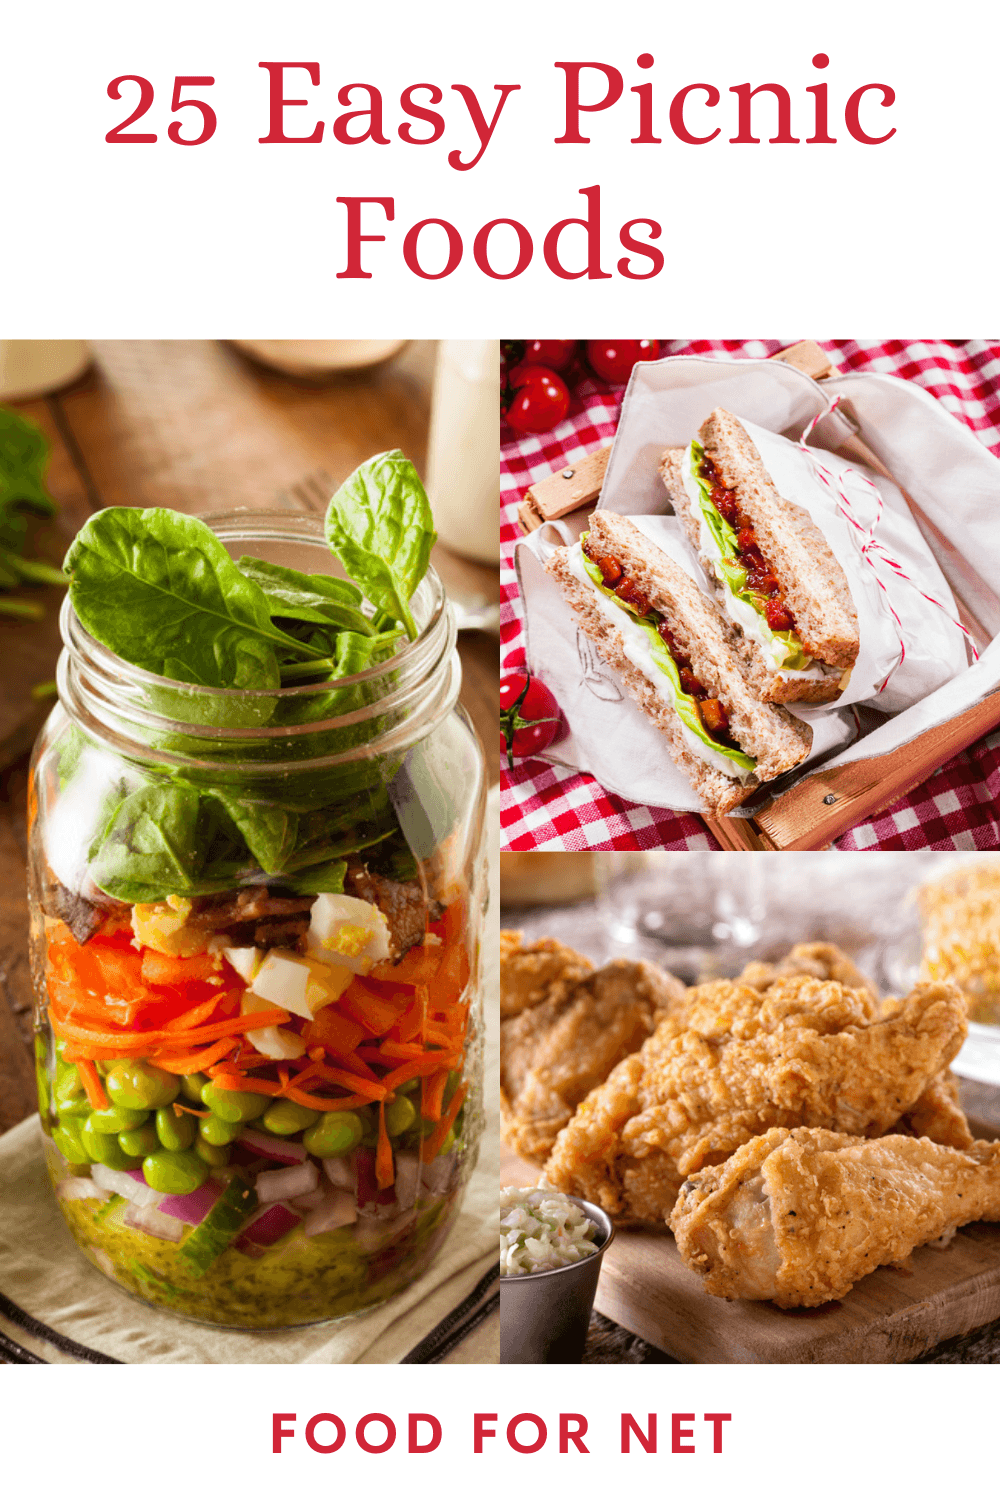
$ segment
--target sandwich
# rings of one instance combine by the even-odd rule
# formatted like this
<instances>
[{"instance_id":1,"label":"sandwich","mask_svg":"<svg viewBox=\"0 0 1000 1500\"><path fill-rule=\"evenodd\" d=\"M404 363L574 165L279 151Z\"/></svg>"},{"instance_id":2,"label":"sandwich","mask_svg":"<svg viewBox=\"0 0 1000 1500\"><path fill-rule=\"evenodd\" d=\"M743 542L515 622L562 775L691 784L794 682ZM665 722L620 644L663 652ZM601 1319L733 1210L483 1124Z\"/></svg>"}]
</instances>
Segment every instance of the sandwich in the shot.
<instances>
[{"instance_id":1,"label":"sandwich","mask_svg":"<svg viewBox=\"0 0 1000 1500\"><path fill-rule=\"evenodd\" d=\"M711 813L721 817L749 798L760 786L800 763L810 751L812 731L779 706L759 701L737 649L735 631L714 602L673 559L650 541L625 517L598 510L579 543L555 552L546 565L604 660L615 669L633 699L667 739L675 763L683 770Z\"/></svg>"},{"instance_id":2,"label":"sandwich","mask_svg":"<svg viewBox=\"0 0 1000 1500\"><path fill-rule=\"evenodd\" d=\"M820 530L803 508L778 493L747 431L733 415L719 407L713 411L687 448L667 450L659 469L676 514L715 589L720 606L739 633L740 650L760 697L771 702L830 702L845 690L859 650L858 622L847 579Z\"/></svg>"}]
</instances>

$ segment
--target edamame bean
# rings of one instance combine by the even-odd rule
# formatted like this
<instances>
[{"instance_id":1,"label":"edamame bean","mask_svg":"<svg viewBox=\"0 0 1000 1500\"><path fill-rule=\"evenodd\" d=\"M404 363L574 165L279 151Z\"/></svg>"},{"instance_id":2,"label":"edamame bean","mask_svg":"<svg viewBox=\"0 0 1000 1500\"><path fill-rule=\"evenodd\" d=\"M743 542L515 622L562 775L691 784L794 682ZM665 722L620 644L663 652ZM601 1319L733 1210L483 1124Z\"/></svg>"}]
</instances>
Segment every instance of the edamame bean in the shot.
<instances>
[{"instance_id":1,"label":"edamame bean","mask_svg":"<svg viewBox=\"0 0 1000 1500\"><path fill-rule=\"evenodd\" d=\"M447 1105L453 1096L461 1081L461 1073L452 1069L448 1074L443 1095L443 1104Z\"/></svg>"},{"instance_id":2,"label":"edamame bean","mask_svg":"<svg viewBox=\"0 0 1000 1500\"><path fill-rule=\"evenodd\" d=\"M320 1118L319 1112L300 1105L290 1100L276 1100L270 1104L262 1118L262 1123L267 1129L280 1136L289 1136L314 1125Z\"/></svg>"},{"instance_id":3,"label":"edamame bean","mask_svg":"<svg viewBox=\"0 0 1000 1500\"><path fill-rule=\"evenodd\" d=\"M57 1072L57 1076L53 1092L54 1101L59 1112L68 1111L80 1112L74 1109L81 1100L86 1101L86 1096L77 1068L73 1065L61 1065ZM90 1107L88 1102L87 1107L88 1112Z\"/></svg>"},{"instance_id":4,"label":"edamame bean","mask_svg":"<svg viewBox=\"0 0 1000 1500\"><path fill-rule=\"evenodd\" d=\"M412 1101L404 1096L400 1096L385 1107L385 1119L386 1129L391 1138L400 1135L412 1125L417 1117L417 1111Z\"/></svg>"},{"instance_id":5,"label":"edamame bean","mask_svg":"<svg viewBox=\"0 0 1000 1500\"><path fill-rule=\"evenodd\" d=\"M421 1081L420 1078L414 1078L404 1082L396 1087L396 1094L409 1095L419 1091Z\"/></svg>"},{"instance_id":6,"label":"edamame bean","mask_svg":"<svg viewBox=\"0 0 1000 1500\"><path fill-rule=\"evenodd\" d=\"M175 1076L167 1073L144 1061L135 1060L117 1062L108 1074L104 1085L112 1102L133 1109L149 1110L172 1103L180 1091L180 1080Z\"/></svg>"},{"instance_id":7,"label":"edamame bean","mask_svg":"<svg viewBox=\"0 0 1000 1500\"><path fill-rule=\"evenodd\" d=\"M192 1103L202 1103L202 1091L205 1085L209 1080L205 1074L199 1072L182 1076L180 1082L181 1094Z\"/></svg>"},{"instance_id":8,"label":"edamame bean","mask_svg":"<svg viewBox=\"0 0 1000 1500\"><path fill-rule=\"evenodd\" d=\"M90 1117L94 1129L103 1134L118 1134L123 1131L130 1131L144 1124L148 1118L148 1111L128 1108L120 1105L112 1104L106 1109L94 1110Z\"/></svg>"},{"instance_id":9,"label":"edamame bean","mask_svg":"<svg viewBox=\"0 0 1000 1500\"><path fill-rule=\"evenodd\" d=\"M194 1118L188 1114L177 1114L171 1106L163 1106L156 1111L155 1122L156 1132L160 1142L165 1149L174 1152L188 1150L194 1143L197 1133L197 1126Z\"/></svg>"},{"instance_id":10,"label":"edamame bean","mask_svg":"<svg viewBox=\"0 0 1000 1500\"><path fill-rule=\"evenodd\" d=\"M50 1107L49 1084L47 1071L40 1062L36 1062L36 1084L39 1103L39 1111L44 1125Z\"/></svg>"},{"instance_id":11,"label":"edamame bean","mask_svg":"<svg viewBox=\"0 0 1000 1500\"><path fill-rule=\"evenodd\" d=\"M454 1145L456 1139L454 1129L451 1128L445 1138L438 1154L443 1155L450 1151Z\"/></svg>"},{"instance_id":12,"label":"edamame bean","mask_svg":"<svg viewBox=\"0 0 1000 1500\"><path fill-rule=\"evenodd\" d=\"M116 1136L103 1134L94 1128L91 1116L82 1125L80 1131L80 1139L90 1159L116 1170L124 1170L135 1166L134 1160L129 1158L122 1149Z\"/></svg>"},{"instance_id":13,"label":"edamame bean","mask_svg":"<svg viewBox=\"0 0 1000 1500\"><path fill-rule=\"evenodd\" d=\"M220 1090L211 1081L202 1088L201 1100L219 1119L229 1122L247 1122L258 1118L264 1114L271 1102L268 1096L249 1092Z\"/></svg>"},{"instance_id":14,"label":"edamame bean","mask_svg":"<svg viewBox=\"0 0 1000 1500\"><path fill-rule=\"evenodd\" d=\"M90 1163L91 1159L80 1138L79 1123L71 1118L61 1122L52 1132L52 1140L67 1161L76 1166Z\"/></svg>"},{"instance_id":15,"label":"edamame bean","mask_svg":"<svg viewBox=\"0 0 1000 1500\"><path fill-rule=\"evenodd\" d=\"M303 1144L310 1153L322 1158L346 1155L361 1143L365 1128L364 1122L359 1114L349 1111L337 1111L323 1114L322 1118L304 1133Z\"/></svg>"},{"instance_id":16,"label":"edamame bean","mask_svg":"<svg viewBox=\"0 0 1000 1500\"><path fill-rule=\"evenodd\" d=\"M194 1191L204 1183L209 1174L209 1165L192 1150L178 1151L163 1150L146 1157L142 1165L143 1175L148 1186L154 1190L173 1195L183 1195Z\"/></svg>"},{"instance_id":17,"label":"edamame bean","mask_svg":"<svg viewBox=\"0 0 1000 1500\"><path fill-rule=\"evenodd\" d=\"M120 1132L118 1139L121 1147L128 1156L135 1158L144 1157L159 1150L160 1144L155 1126L152 1121L148 1121L136 1129Z\"/></svg>"},{"instance_id":18,"label":"edamame bean","mask_svg":"<svg viewBox=\"0 0 1000 1500\"><path fill-rule=\"evenodd\" d=\"M211 1167L223 1167L228 1165L230 1154L228 1146L216 1146L199 1137L195 1142L194 1149L197 1155Z\"/></svg>"},{"instance_id":19,"label":"edamame bean","mask_svg":"<svg viewBox=\"0 0 1000 1500\"><path fill-rule=\"evenodd\" d=\"M240 1123L225 1121L213 1115L200 1120L198 1126L198 1133L201 1140L213 1146L226 1146L239 1137L242 1127Z\"/></svg>"}]
</instances>

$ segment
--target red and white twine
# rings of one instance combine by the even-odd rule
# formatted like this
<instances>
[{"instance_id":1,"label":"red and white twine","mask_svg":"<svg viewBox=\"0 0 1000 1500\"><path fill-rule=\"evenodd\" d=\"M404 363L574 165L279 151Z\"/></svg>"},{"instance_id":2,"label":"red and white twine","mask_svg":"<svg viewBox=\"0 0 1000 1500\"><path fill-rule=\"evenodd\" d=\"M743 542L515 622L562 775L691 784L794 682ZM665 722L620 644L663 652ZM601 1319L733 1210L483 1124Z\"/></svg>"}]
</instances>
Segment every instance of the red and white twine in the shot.
<instances>
[{"instance_id":1,"label":"red and white twine","mask_svg":"<svg viewBox=\"0 0 1000 1500\"><path fill-rule=\"evenodd\" d=\"M834 412L843 400L843 395L838 395L809 422L798 441L798 446L811 462L819 479L834 495L841 514L860 536L860 551L884 596L886 605L896 625L900 648L899 659L890 670L878 690L883 691L894 673L905 659L906 647L902 624L876 565L877 558L897 577L910 584L926 600L942 611L946 618L965 636L974 660L979 660L979 653L967 628L953 616L940 600L924 592L887 551L875 534L883 512L882 497L876 485L857 470L847 466L838 476L824 464L807 441L819 422ZM870 491L875 503L875 517L867 527L856 516L842 479L849 474Z\"/></svg>"}]
</instances>

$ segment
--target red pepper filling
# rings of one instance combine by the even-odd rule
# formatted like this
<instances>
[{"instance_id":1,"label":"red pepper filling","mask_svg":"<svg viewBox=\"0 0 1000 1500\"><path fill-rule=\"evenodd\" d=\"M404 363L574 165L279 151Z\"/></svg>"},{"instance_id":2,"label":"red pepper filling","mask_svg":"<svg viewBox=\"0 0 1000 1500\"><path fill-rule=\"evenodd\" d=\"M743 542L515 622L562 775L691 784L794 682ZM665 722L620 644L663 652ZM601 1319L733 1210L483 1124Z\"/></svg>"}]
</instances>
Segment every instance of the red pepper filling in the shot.
<instances>
[{"instance_id":1,"label":"red pepper filling","mask_svg":"<svg viewBox=\"0 0 1000 1500\"><path fill-rule=\"evenodd\" d=\"M747 569L747 588L766 597L765 616L771 631L795 631L797 627L785 600L784 591L772 569L760 551L752 525L740 512L735 492L724 485L712 460L706 454L700 466L700 475L712 485L710 497L717 510L733 529L736 534L736 548L742 565Z\"/></svg>"},{"instance_id":2,"label":"red pepper filling","mask_svg":"<svg viewBox=\"0 0 1000 1500\"><path fill-rule=\"evenodd\" d=\"M691 660L682 650L662 616L650 606L649 600L635 582L629 579L625 569L617 559L599 550L589 537L583 544L583 551L600 570L605 586L625 602L638 615L655 623L658 634L667 647L677 667L683 691L694 699L703 726L710 738L726 748L741 749L730 733L728 712L720 699L710 697L708 691L694 674Z\"/></svg>"}]
</instances>

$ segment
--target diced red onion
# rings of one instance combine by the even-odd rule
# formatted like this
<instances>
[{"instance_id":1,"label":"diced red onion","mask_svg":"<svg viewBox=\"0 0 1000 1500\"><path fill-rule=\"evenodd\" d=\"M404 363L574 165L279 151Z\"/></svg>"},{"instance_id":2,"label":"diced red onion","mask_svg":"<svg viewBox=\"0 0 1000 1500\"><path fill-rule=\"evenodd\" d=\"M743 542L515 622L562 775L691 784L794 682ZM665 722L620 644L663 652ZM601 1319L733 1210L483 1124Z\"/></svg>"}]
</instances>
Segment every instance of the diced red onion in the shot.
<instances>
[{"instance_id":1,"label":"diced red onion","mask_svg":"<svg viewBox=\"0 0 1000 1500\"><path fill-rule=\"evenodd\" d=\"M265 1247L275 1244L301 1222L301 1216L293 1211L286 1203L281 1202L272 1204L254 1217L248 1224L236 1242L236 1249L244 1249L246 1245Z\"/></svg>"},{"instance_id":2,"label":"diced red onion","mask_svg":"<svg viewBox=\"0 0 1000 1500\"><path fill-rule=\"evenodd\" d=\"M160 1212L174 1220L194 1226L200 1225L207 1216L222 1192L222 1184L209 1177L202 1186L185 1195L169 1195L164 1197L158 1206Z\"/></svg>"},{"instance_id":3,"label":"diced red onion","mask_svg":"<svg viewBox=\"0 0 1000 1500\"><path fill-rule=\"evenodd\" d=\"M415 1153L398 1151L395 1157L395 1180L396 1200L400 1209L405 1210L411 1208L416 1201L421 1172L420 1157Z\"/></svg>"},{"instance_id":4,"label":"diced red onion","mask_svg":"<svg viewBox=\"0 0 1000 1500\"><path fill-rule=\"evenodd\" d=\"M131 1170L121 1171L110 1168L102 1164L96 1163L91 1167L91 1176L98 1186L105 1189L110 1193L117 1193L124 1197L137 1208L155 1208L159 1206L164 1195L151 1189L146 1183L141 1170Z\"/></svg>"},{"instance_id":5,"label":"diced red onion","mask_svg":"<svg viewBox=\"0 0 1000 1500\"><path fill-rule=\"evenodd\" d=\"M353 1157L353 1156L327 1158L323 1160L323 1169L330 1182L333 1186L355 1194L357 1181Z\"/></svg>"},{"instance_id":6,"label":"diced red onion","mask_svg":"<svg viewBox=\"0 0 1000 1500\"><path fill-rule=\"evenodd\" d=\"M356 1203L352 1195L340 1190L331 1190L325 1203L308 1214L304 1224L304 1231L307 1236L313 1236L348 1225L355 1222L357 1215Z\"/></svg>"},{"instance_id":7,"label":"diced red onion","mask_svg":"<svg viewBox=\"0 0 1000 1500\"><path fill-rule=\"evenodd\" d=\"M318 1169L312 1161L306 1161L299 1165L262 1173L258 1175L255 1185L258 1198L262 1204L273 1203L281 1200L295 1198L311 1192L317 1187L319 1178Z\"/></svg>"},{"instance_id":8,"label":"diced red onion","mask_svg":"<svg viewBox=\"0 0 1000 1500\"><path fill-rule=\"evenodd\" d=\"M325 1201L326 1193L324 1186L320 1185L313 1192L291 1199L293 1208L304 1210L310 1210L315 1208Z\"/></svg>"},{"instance_id":9,"label":"diced red onion","mask_svg":"<svg viewBox=\"0 0 1000 1500\"><path fill-rule=\"evenodd\" d=\"M251 1149L261 1156L289 1165L305 1162L308 1154L305 1147L301 1143L281 1140L269 1135L244 1128L241 1132L239 1139L240 1144Z\"/></svg>"},{"instance_id":10,"label":"diced red onion","mask_svg":"<svg viewBox=\"0 0 1000 1500\"><path fill-rule=\"evenodd\" d=\"M56 1190L57 1196L61 1201L70 1201L89 1198L107 1202L111 1196L110 1191L101 1187L89 1177L69 1177L60 1182Z\"/></svg>"},{"instance_id":11,"label":"diced red onion","mask_svg":"<svg viewBox=\"0 0 1000 1500\"><path fill-rule=\"evenodd\" d=\"M129 1228L137 1229L159 1239L176 1242L182 1238L183 1226L177 1219L169 1217L154 1207L139 1207L131 1203L124 1213L123 1222Z\"/></svg>"}]
</instances>

